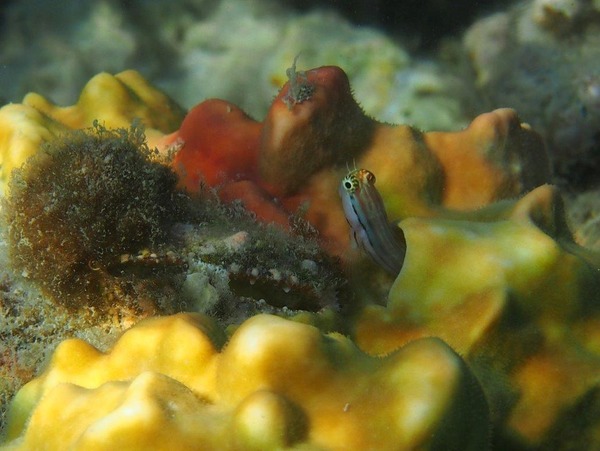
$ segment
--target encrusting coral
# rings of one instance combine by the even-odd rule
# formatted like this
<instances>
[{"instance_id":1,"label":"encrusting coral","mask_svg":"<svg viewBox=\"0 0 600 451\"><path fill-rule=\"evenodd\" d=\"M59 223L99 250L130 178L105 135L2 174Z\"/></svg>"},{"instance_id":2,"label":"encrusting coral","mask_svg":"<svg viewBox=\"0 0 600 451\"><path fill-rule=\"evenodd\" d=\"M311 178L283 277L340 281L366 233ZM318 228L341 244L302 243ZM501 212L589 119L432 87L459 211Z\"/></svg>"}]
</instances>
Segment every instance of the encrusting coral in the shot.
<instances>
[{"instance_id":1,"label":"encrusting coral","mask_svg":"<svg viewBox=\"0 0 600 451\"><path fill-rule=\"evenodd\" d=\"M171 164L181 187L203 196L211 185L224 201L239 200L261 220L295 228L302 214L319 232L322 245L332 254L347 257L349 229L338 194L339 183L348 172L362 167L374 173L387 216L404 231L406 246L404 264L388 295L382 295L387 283L378 272L351 257L345 260L354 309L338 314L336 331L348 332L363 353L386 356L374 360L355 349L349 340L335 334L323 338L315 328L263 315L243 323L222 350L223 334L207 345L212 356L198 374L216 378L215 392L195 392L195 381L180 377L194 357L176 365L167 359L158 370L154 353L143 363L144 351L135 364L115 350L104 356L81 342L65 342L45 375L23 389L13 406L10 436L44 434L43 421L55 412L55 402L72 396L73 417L82 418L88 402L107 399L106 418L120 418L119 406L150 397L163 407L169 395L208 428L183 433L200 434L209 446L227 436L229 446L311 445L336 448L343 442L359 448L394 435L389 426L414 417L395 416L381 435L370 435L380 415L394 408L394 400L422 391L407 380L404 391L388 392L375 400L381 370L410 351L427 357L434 347L447 363L447 345L424 336L438 336L466 359L481 382L490 406L498 446L520 448L559 443L570 446L574 435L589 448L598 441L592 437L598 418L584 414L576 421L564 421L569 414L597 402L599 340L599 257L574 243L557 189L548 185L549 167L541 139L508 108L480 115L465 130L453 133L421 132L408 126L382 124L364 115L351 97L348 79L340 68L324 67L302 72L290 68L288 84L281 90L264 122L255 121L234 105L222 100L207 100L190 111L177 131L149 139L166 156L174 154ZM281 281L291 281L301 308L319 309L330 294L322 285L312 290L312 301L303 303L304 289L321 274L337 288L336 271L320 272L326 261L313 252L298 253L282 246L307 274L301 281L273 266L284 259L273 253L267 233L254 242L242 227L221 230L218 246L205 234L218 226L218 220L208 225L184 225L180 234L190 265L186 282L190 292L213 276L203 269L213 263L228 277L263 281L266 287L286 288ZM90 385L78 379L79 367L57 369L71 351L98 359L107 375ZM431 431L462 447L469 436L460 428L453 439L436 419L448 418L443 395ZM334 397L344 394L350 374L354 390L363 389L369 408ZM253 389L240 392L230 383L235 372L247 374ZM128 360L134 372L119 376L110 375L111 361ZM197 304L221 302L215 283L198 296ZM215 329L203 319L181 316L163 320L204 323L204 344ZM265 252L269 267L258 268L248 260L257 248ZM418 422L402 436L407 446L437 444L409 441L420 431ZM151 408L153 418L166 432L170 426L164 410ZM238 348L257 361L226 364ZM320 313L295 315L295 321L317 324ZM268 419L254 430L247 426L258 410ZM178 357L195 354L179 341L171 347ZM268 334L283 330L280 342L287 352L278 354L277 340ZM27 423L44 384L49 390ZM327 346L303 345L305 333ZM254 441L254 431L277 431L263 434L270 443ZM470 402L457 400L453 412L463 412ZM35 127L44 127L43 116L32 116ZM66 384L49 389L58 374ZM338 373L330 366L339 361L346 362ZM345 423L346 414L356 415L357 423ZM275 367L265 364L276 358L283 362ZM145 331L151 321L131 330ZM237 202L218 208L238 208ZM118 420L100 421L111 427ZM320 394L306 390L319 386ZM267 384L267 393L256 391Z\"/></svg>"},{"instance_id":2,"label":"encrusting coral","mask_svg":"<svg viewBox=\"0 0 600 451\"><path fill-rule=\"evenodd\" d=\"M537 316L547 325L575 318L584 313L586 305L595 306L600 300L600 279L597 274L600 263L600 256L574 244L564 217L564 208L557 189L550 185L542 185L516 201L507 201L491 205L459 220L444 218L408 218L399 222L408 243L404 267L391 288L386 308L370 306L359 322L358 343L373 354L386 353L413 337L432 333L445 339L464 355L468 354L490 330L507 302L529 317ZM453 261L453 271L447 271L445 261ZM473 271L472 264L477 261L477 271Z\"/></svg>"},{"instance_id":3,"label":"encrusting coral","mask_svg":"<svg viewBox=\"0 0 600 451\"><path fill-rule=\"evenodd\" d=\"M520 444L540 446L561 424L561 418L594 394L600 383L600 366L597 361L599 333L595 329L600 317L600 255L575 244L565 220L562 201L555 186L545 185L535 189L517 201L507 201L491 205L460 220L443 218L408 218L399 222L408 243L404 266L391 288L386 306L368 305L357 320L353 336L360 348L371 354L385 354L419 337L434 336L442 338L470 362L476 374L481 377L496 419L507 417L505 426ZM557 388L540 391L539 386ZM504 380L508 384L503 388L499 382ZM596 422L592 415L587 421ZM583 428L582 435L590 433Z\"/></svg>"},{"instance_id":4,"label":"encrusting coral","mask_svg":"<svg viewBox=\"0 0 600 451\"><path fill-rule=\"evenodd\" d=\"M381 124L365 115L352 97L349 82L344 72L338 67L323 67L301 72L289 71L290 80L280 91L263 123L252 120L233 105L223 101L207 100L189 111L180 129L157 143L161 149L178 149L172 165L187 190L196 191L205 183L218 186L223 200L238 198L261 219L287 225L289 215L304 202L310 202L305 218L320 231L324 243L330 251L340 254L348 247L347 226L336 192L339 181L349 167L365 167L375 173L390 218L437 215L446 208L462 210L480 207L494 201L515 196L548 181L549 167L541 138L525 124L521 124L515 112L509 109L501 109L479 116L465 131L423 133L409 126ZM297 77L312 87L310 94L290 103L290 90Z\"/></svg>"},{"instance_id":5,"label":"encrusting coral","mask_svg":"<svg viewBox=\"0 0 600 451\"><path fill-rule=\"evenodd\" d=\"M489 433L486 401L478 384L458 355L440 340L433 338L418 340L383 358L370 357L358 350L350 340L336 333L323 335L314 327L267 315L258 315L244 322L225 344L225 333L209 318L195 313L146 319L125 333L108 353L103 354L81 340L67 340L59 346L45 372L21 389L14 400L9 416L6 449L63 448L93 450L121 448L128 449L284 449L308 446L312 449L431 449L444 448L480 450L485 448Z\"/></svg>"},{"instance_id":6,"label":"encrusting coral","mask_svg":"<svg viewBox=\"0 0 600 451\"><path fill-rule=\"evenodd\" d=\"M107 128L128 128L136 117L144 124L146 134L150 141L179 127L185 112L167 96L151 85L136 71L130 70L114 75L103 73L97 75L89 81L83 89L77 104L67 107L61 107L54 105L39 94L33 93L26 95L21 104L9 104L0 108L0 183L3 189L13 169L21 166L28 157L36 153L42 143L50 140L70 129L87 128L96 120Z\"/></svg>"}]
</instances>

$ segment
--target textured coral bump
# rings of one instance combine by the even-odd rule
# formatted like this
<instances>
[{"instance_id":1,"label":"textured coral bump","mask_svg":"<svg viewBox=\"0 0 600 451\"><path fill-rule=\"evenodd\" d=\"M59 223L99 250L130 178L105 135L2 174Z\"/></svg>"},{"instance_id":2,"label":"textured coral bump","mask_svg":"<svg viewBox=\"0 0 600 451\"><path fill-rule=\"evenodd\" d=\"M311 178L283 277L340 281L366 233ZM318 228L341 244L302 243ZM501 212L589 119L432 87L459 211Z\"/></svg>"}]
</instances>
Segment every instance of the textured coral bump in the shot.
<instances>
[{"instance_id":1,"label":"textured coral bump","mask_svg":"<svg viewBox=\"0 0 600 451\"><path fill-rule=\"evenodd\" d=\"M238 199L261 220L288 226L290 216L306 203L305 218L318 230L328 251L342 256L348 248L348 228L337 193L339 182L349 167L364 167L375 173L388 215L392 220L410 216L435 216L446 208L461 210L475 209L502 199L512 198L547 181L549 174L546 153L540 137L518 118L514 110L502 109L479 116L465 131L424 133L409 126L382 124L367 116L353 98L348 77L340 67L326 66L298 72L294 64L287 71L288 80L272 103L264 122L254 121L238 108L224 101L208 100L192 109L177 132L164 138L163 145L179 150L174 159L174 168L181 178L181 184L191 191L199 190L205 184L215 187L223 201ZM487 177L472 176L483 172Z\"/></svg>"},{"instance_id":2,"label":"textured coral bump","mask_svg":"<svg viewBox=\"0 0 600 451\"><path fill-rule=\"evenodd\" d=\"M489 425L487 405L479 384L461 358L440 340L432 337L415 341L384 358L371 357L360 351L351 340L337 333L323 334L315 327L268 315L258 315L242 323L226 344L225 332L211 318L197 313L149 318L125 332L108 353L102 353L81 339L66 340L58 347L44 373L23 387L14 399L8 416L7 443L11 449L136 450L151 449L224 450L337 449L351 450L440 449L442 443L449 449L485 449Z\"/></svg>"},{"instance_id":3,"label":"textured coral bump","mask_svg":"<svg viewBox=\"0 0 600 451\"><path fill-rule=\"evenodd\" d=\"M201 181L213 187L228 182L243 180L257 181L257 160L262 124L252 119L236 106L220 99L209 99L194 107L186 116L179 130L172 136L175 147L179 142L182 147L174 157L173 166L180 178L180 183L191 191L199 190Z\"/></svg>"},{"instance_id":4,"label":"textured coral bump","mask_svg":"<svg viewBox=\"0 0 600 451\"><path fill-rule=\"evenodd\" d=\"M219 195L225 201L239 199L262 220L288 226L288 217L307 197L303 189L310 177L320 170L343 163L367 146L375 122L366 116L352 97L348 78L342 69L330 66L317 68L304 72L296 72L295 65L287 71L289 79L273 102L264 123L253 120L236 106L222 100L210 99L199 104L188 113L179 130L166 138L164 143L177 150L173 163L174 170L179 174L181 185L193 192L199 190L204 184L218 188Z\"/></svg>"},{"instance_id":5,"label":"textured coral bump","mask_svg":"<svg viewBox=\"0 0 600 451\"><path fill-rule=\"evenodd\" d=\"M259 166L261 178L278 194L287 196L300 190L310 177L322 169L343 164L368 146L376 122L365 115L352 96L349 81L344 71L338 67L326 66L302 72L287 73L290 78L274 101L264 122L260 152Z\"/></svg>"}]
</instances>

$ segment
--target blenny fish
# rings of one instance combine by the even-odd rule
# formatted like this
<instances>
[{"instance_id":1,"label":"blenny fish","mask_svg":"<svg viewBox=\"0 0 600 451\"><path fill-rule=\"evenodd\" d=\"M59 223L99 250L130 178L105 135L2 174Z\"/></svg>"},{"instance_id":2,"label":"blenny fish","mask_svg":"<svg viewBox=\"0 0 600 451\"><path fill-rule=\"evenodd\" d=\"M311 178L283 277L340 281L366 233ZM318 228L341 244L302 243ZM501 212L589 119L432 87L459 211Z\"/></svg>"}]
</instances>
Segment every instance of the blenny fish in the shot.
<instances>
[{"instance_id":1,"label":"blenny fish","mask_svg":"<svg viewBox=\"0 0 600 451\"><path fill-rule=\"evenodd\" d=\"M378 264L392 275L397 275L402 268L406 251L406 243L404 234L400 228L389 223L382 198L375 186L375 175L366 169L353 169L342 179L339 189L339 194L342 200L343 207L347 221L351 228L352 235L357 244Z\"/></svg>"}]
</instances>

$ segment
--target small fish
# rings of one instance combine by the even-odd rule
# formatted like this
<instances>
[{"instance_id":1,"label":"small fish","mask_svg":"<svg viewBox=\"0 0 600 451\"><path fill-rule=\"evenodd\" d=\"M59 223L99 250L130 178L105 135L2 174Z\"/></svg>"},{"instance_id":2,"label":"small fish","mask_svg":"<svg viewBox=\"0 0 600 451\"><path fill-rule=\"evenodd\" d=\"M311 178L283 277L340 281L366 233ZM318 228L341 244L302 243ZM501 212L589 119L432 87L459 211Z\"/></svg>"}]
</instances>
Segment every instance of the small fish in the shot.
<instances>
[{"instance_id":1,"label":"small fish","mask_svg":"<svg viewBox=\"0 0 600 451\"><path fill-rule=\"evenodd\" d=\"M366 169L353 169L342 179L339 190L346 218L350 226L354 239L373 259L377 263L392 275L397 275L402 267L406 251L406 243L403 232L400 228L389 224L382 199L375 186L375 175Z\"/></svg>"}]
</instances>

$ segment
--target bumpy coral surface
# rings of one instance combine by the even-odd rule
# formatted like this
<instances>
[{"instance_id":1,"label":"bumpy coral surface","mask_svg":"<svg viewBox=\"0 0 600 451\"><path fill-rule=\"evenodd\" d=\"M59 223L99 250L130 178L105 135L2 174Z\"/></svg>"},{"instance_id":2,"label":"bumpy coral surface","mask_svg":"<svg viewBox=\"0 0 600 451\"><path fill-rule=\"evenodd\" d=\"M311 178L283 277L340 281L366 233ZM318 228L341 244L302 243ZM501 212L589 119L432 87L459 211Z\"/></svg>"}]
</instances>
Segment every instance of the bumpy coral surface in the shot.
<instances>
[{"instance_id":1,"label":"bumpy coral surface","mask_svg":"<svg viewBox=\"0 0 600 451\"><path fill-rule=\"evenodd\" d=\"M488 439L487 406L479 387L458 355L440 340L431 338L416 341L382 359L371 357L359 351L350 340L338 334L322 335L316 328L267 315L256 316L241 325L225 345L224 332L207 316L181 314L176 316L148 319L126 332L109 353L103 354L81 340L68 340L59 346L44 374L26 385L16 396L9 417L7 449L125 449L281 449L308 446L312 449L428 449L437 447L482 450Z\"/></svg>"},{"instance_id":2,"label":"bumpy coral surface","mask_svg":"<svg viewBox=\"0 0 600 451\"><path fill-rule=\"evenodd\" d=\"M574 410L597 390L600 383L597 344L600 334L594 330L600 317L600 255L578 246L573 242L564 218L564 209L556 188L546 185L535 189L517 202L505 202L471 214L470 220L408 218L398 223L406 235L407 249L404 267L392 286L386 306L367 306L357 323L354 336L360 347L370 353L384 354L420 337L433 335L444 339L474 365L476 374L486 381L485 387L497 416L507 416L506 427L524 444L539 445L561 426L561 417ZM590 413L585 420L597 424L598 419ZM495 385L506 379L511 388Z\"/></svg>"},{"instance_id":3,"label":"bumpy coral surface","mask_svg":"<svg viewBox=\"0 0 600 451\"><path fill-rule=\"evenodd\" d=\"M31 93L26 96L21 104L10 104L0 108L0 181L3 189L12 170L20 166L30 156L37 152L39 146L69 129L85 128L90 127L95 119L108 128L128 128L135 118L139 118L146 128L146 132L150 140L179 127L184 111L164 94L151 85L138 72L130 70L122 72L114 76L106 73L99 74L90 80L83 89L77 103L67 107L56 106L39 94Z\"/></svg>"},{"instance_id":4,"label":"bumpy coral surface","mask_svg":"<svg viewBox=\"0 0 600 451\"><path fill-rule=\"evenodd\" d=\"M293 66L288 71L289 81L274 102L264 122L255 121L234 105L220 100L206 101L191 110L177 131L152 140L165 154L176 152L172 165L186 189L204 194L206 185L213 186L223 200L240 200L261 219L294 228L292 213L303 215L319 230L323 245L332 253L346 256L348 229L337 192L340 181L350 168L361 167L374 172L388 216L405 232L407 249L404 265L388 295L382 294L386 284L375 269L361 264L346 264L356 304L348 316L343 310L326 330L348 331L364 353L382 355L381 360L365 356L339 335L322 336L313 328L261 315L240 326L224 349L222 331L209 341L215 328L199 318L182 320L200 323L208 364L195 372L202 385L167 357L145 361L121 357L119 346L104 356L81 342L67 342L59 349L48 372L18 394L11 415L11 436L43 434L48 416L58 416L56 400L73 399L64 418L89 418L93 428L79 424L85 441L98 431L111 430L122 411L118 406L152 398L151 425L184 409L203 419L202 441L213 448L226 434L228 447L307 445L320 447L386 445L382 440L399 432L403 421L413 421L393 446L436 446L419 438L424 429L459 447L479 441L450 422L456 433L452 438L440 422L452 412L470 420L464 409L471 403L434 390L431 398L419 398L429 389L401 376L391 389L382 374L413 351L428 361L411 370L428 380L432 363L457 359L440 340L423 337L439 336L468 360L482 384L490 405L498 449L562 446L594 447L596 440L599 338L599 258L575 243L567 226L559 194L548 182L548 162L540 138L508 108L480 115L463 132L425 134L411 127L381 124L363 114L352 98L347 77L338 67L323 67L303 72ZM255 286L261 276L267 287L295 288L301 307L305 286L320 274L317 253L298 253L307 278L295 280L270 265L286 260L276 256L265 233L254 244L242 228L221 231L215 245L204 233L212 226L194 225L180 235L192 263L185 286L197 305L215 305L223 294L205 268L213 262L228 279L238 274ZM426 407L431 399L438 414L420 417L388 414L398 404L403 383ZM322 284L313 285L311 308L320 308L319 298L332 295ZM250 258L256 248L265 251L270 264L261 271ZM195 353L183 344L195 340L177 339L175 358ZM183 430L184 437L196 437L183 420L163 427ZM296 315L297 322L320 323L321 313ZM85 410L89 400L107 406L95 416ZM73 362L72 353L82 356L85 368L76 363L62 371L59 362ZM114 369L121 358L130 362L130 373ZM386 432L380 432L377 413L388 416ZM325 285L337 286L335 271L330 271ZM31 130L48 128L35 116ZM90 367L92 384L79 377ZM232 374L260 374L242 381ZM264 423L257 423L255 411L264 412ZM253 435L263 430L268 444ZM372 389L378 385L384 389L380 398ZM178 406L168 415L164 410L167 405ZM458 374L463 374L459 360L454 360ZM273 330L282 331L277 340L271 337ZM165 401L169 396L178 399L173 405ZM146 330L148 322L130 332ZM138 351L141 360L151 351ZM235 260L243 254L244 266Z\"/></svg>"},{"instance_id":5,"label":"bumpy coral surface","mask_svg":"<svg viewBox=\"0 0 600 451\"><path fill-rule=\"evenodd\" d=\"M239 198L261 218L286 225L288 216L304 202L309 202L306 218L318 228L328 249L340 254L347 246L347 227L337 195L337 185L349 166L365 167L377 174L378 182L390 218L395 219L412 215L433 216L447 208L460 210L480 207L490 202L514 196L548 181L549 168L541 139L509 109L502 109L478 116L465 131L450 133L435 132L423 133L409 126L381 124L365 115L352 97L347 75L338 67L323 67L306 71L296 71L293 66L288 73L290 80L281 90L262 125L241 113L238 108L225 102L212 100L201 103L189 112L179 131L166 137L160 147L178 149L173 165L185 186L192 191L199 189L201 182L220 186L222 199ZM296 99L294 89L304 85L309 94Z\"/></svg>"}]
</instances>

